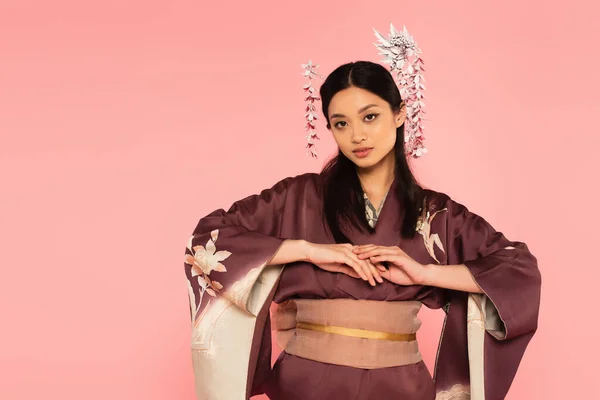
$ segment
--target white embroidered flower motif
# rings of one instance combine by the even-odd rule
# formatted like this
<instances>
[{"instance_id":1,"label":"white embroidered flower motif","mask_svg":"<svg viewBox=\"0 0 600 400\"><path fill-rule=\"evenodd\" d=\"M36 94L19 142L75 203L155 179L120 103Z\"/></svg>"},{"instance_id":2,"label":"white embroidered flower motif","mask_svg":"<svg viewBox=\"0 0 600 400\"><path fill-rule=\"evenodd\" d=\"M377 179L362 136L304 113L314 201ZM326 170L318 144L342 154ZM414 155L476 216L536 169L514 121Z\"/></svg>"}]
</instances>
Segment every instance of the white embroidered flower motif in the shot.
<instances>
[{"instance_id":1,"label":"white embroidered flower motif","mask_svg":"<svg viewBox=\"0 0 600 400\"><path fill-rule=\"evenodd\" d=\"M228 251L216 251L216 247L215 243L218 237L218 230L213 230L211 234L206 246L198 245L192 247L193 235L188 242L188 248L192 254L185 254L185 264L191 265L191 272L192 278L196 277L199 287L198 293L199 297L198 302L196 302L196 295L190 281L188 281L188 290L194 328L198 328L197 327L210 306L210 301L209 299L200 314L204 293L208 293L210 296L215 297L217 292L223 289L223 285L217 281L209 279L209 276L212 271L223 272L227 271L225 267L221 262L228 258L232 254ZM194 329L192 341L195 341L198 337L199 333Z\"/></svg>"},{"instance_id":2,"label":"white embroidered flower motif","mask_svg":"<svg viewBox=\"0 0 600 400\"><path fill-rule=\"evenodd\" d=\"M218 230L211 232L211 237L205 246L199 245L192 247L192 238L189 239L188 247L194 256L186 255L185 262L192 265L192 276L195 276L203 274L207 276L213 271L222 272L226 272L226 268L221 262L228 258L232 254L228 251L216 251L216 247L215 243L218 236Z\"/></svg>"},{"instance_id":3,"label":"white embroidered flower motif","mask_svg":"<svg viewBox=\"0 0 600 400\"><path fill-rule=\"evenodd\" d=\"M449 391L441 391L436 394L435 400L468 400L471 398L470 394L470 390L469 386L458 384L452 387Z\"/></svg>"},{"instance_id":4,"label":"white embroidered flower motif","mask_svg":"<svg viewBox=\"0 0 600 400\"><path fill-rule=\"evenodd\" d=\"M423 213L419 219L417 225L417 232L423 236L425 246L427 250L430 255L438 264L440 263L435 254L434 247L437 246L441 251L445 253L444 247L438 234L431 234L431 224L436 215L439 213L447 210L446 208L439 210L432 214L427 208L426 199L425 199L423 207Z\"/></svg>"}]
</instances>

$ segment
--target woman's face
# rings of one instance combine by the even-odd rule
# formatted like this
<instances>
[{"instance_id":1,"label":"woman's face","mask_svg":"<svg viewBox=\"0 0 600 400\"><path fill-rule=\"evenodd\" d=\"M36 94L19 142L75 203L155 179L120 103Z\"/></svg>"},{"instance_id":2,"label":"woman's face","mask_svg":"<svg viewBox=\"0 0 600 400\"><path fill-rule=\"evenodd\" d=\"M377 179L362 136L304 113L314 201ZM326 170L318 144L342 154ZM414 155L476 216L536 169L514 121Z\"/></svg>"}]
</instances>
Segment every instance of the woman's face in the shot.
<instances>
[{"instance_id":1,"label":"woman's face","mask_svg":"<svg viewBox=\"0 0 600 400\"><path fill-rule=\"evenodd\" d=\"M339 92L334 95L328 107L329 120L333 136L342 153L360 168L368 169L388 158L394 158L394 148L396 140L396 129L404 123L406 112L403 104L399 112L393 112L389 104L378 96L366 90L354 87L350 87Z\"/></svg>"}]
</instances>

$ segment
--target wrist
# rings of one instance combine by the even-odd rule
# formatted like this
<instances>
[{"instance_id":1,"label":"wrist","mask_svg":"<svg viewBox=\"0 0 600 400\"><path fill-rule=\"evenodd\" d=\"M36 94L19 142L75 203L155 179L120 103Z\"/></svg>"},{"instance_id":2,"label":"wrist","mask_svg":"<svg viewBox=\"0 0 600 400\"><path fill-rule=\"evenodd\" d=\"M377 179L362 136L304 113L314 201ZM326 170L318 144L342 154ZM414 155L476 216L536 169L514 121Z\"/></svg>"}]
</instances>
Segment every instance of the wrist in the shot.
<instances>
[{"instance_id":1,"label":"wrist","mask_svg":"<svg viewBox=\"0 0 600 400\"><path fill-rule=\"evenodd\" d=\"M313 249L312 243L309 242L305 240L298 240L297 243L300 255L301 255L301 261L311 262L312 257Z\"/></svg>"},{"instance_id":2,"label":"wrist","mask_svg":"<svg viewBox=\"0 0 600 400\"><path fill-rule=\"evenodd\" d=\"M434 264L428 264L423 266L424 268L423 280L422 285L425 286L436 286L435 282L435 278L438 266Z\"/></svg>"}]
</instances>

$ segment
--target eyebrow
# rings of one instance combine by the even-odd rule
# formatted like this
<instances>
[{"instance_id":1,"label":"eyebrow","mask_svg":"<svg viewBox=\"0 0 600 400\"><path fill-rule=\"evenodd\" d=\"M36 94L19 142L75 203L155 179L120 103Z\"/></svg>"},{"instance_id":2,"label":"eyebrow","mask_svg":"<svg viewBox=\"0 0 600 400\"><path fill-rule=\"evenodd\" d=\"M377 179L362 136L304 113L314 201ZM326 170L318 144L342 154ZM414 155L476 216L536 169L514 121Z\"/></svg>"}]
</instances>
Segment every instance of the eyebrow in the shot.
<instances>
[{"instance_id":1,"label":"eyebrow","mask_svg":"<svg viewBox=\"0 0 600 400\"><path fill-rule=\"evenodd\" d=\"M361 108L358 112L359 114L372 107L376 107L379 105L374 104L370 104ZM341 118L346 117L342 114L337 113L335 114L334 114L329 117L330 119L337 118Z\"/></svg>"}]
</instances>

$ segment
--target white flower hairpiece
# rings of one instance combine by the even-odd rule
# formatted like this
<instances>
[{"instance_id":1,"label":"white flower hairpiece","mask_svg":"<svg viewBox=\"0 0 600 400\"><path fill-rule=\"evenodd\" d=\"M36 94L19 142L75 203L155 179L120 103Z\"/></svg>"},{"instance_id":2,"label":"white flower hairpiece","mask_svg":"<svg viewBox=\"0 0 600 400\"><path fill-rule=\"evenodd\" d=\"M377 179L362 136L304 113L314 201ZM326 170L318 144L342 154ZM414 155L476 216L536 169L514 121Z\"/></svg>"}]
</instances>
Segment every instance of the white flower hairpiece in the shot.
<instances>
[{"instance_id":1,"label":"white flower hairpiece","mask_svg":"<svg viewBox=\"0 0 600 400\"><path fill-rule=\"evenodd\" d=\"M378 42L373 44L378 48L380 55L384 56L383 62L390 65L391 71L396 73L400 89L400 93L406 104L407 114L405 125L405 144L406 154L418 158L428 152L423 143L424 139L424 127L422 123L425 112L423 91L425 90L423 72L425 71L424 62L420 56L421 51L413 38L404 26L403 32L398 32L390 23L390 33L388 39L374 29Z\"/></svg>"},{"instance_id":2,"label":"white flower hairpiece","mask_svg":"<svg viewBox=\"0 0 600 400\"><path fill-rule=\"evenodd\" d=\"M317 159L317 155L315 141L319 139L316 127L316 121L318 118L318 112L316 108L315 103L320 100L320 99L312 85L312 80L318 78L322 78L316 71L317 65L313 65L310 59L306 64L302 64L302 68L304 69L304 75L308 81L303 87L306 95L305 100L307 102L305 118L306 116L306 125L307 137L306 135L308 154Z\"/></svg>"},{"instance_id":3,"label":"white flower hairpiece","mask_svg":"<svg viewBox=\"0 0 600 400\"><path fill-rule=\"evenodd\" d=\"M419 158L428 151L424 145L424 127L422 123L424 119L425 108L423 91L425 90L423 72L425 71L421 51L413 38L404 26L403 32L398 32L390 23L390 33L388 39L380 34L377 30L373 29L379 43L373 43L378 49L380 55L384 56L383 63L390 65L391 72L396 74L401 96L406 104L407 116L405 124L405 153L415 158ZM317 159L315 140L319 139L316 124L318 113L315 103L320 99L311 83L315 78L325 79L315 71L318 66L310 60L305 64L301 64L304 71L303 75L309 81L303 87L307 104L305 118L306 116L307 146L309 155Z\"/></svg>"}]
</instances>

